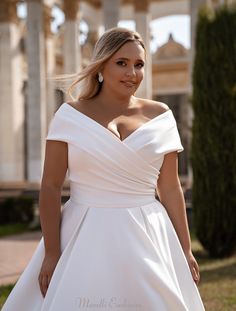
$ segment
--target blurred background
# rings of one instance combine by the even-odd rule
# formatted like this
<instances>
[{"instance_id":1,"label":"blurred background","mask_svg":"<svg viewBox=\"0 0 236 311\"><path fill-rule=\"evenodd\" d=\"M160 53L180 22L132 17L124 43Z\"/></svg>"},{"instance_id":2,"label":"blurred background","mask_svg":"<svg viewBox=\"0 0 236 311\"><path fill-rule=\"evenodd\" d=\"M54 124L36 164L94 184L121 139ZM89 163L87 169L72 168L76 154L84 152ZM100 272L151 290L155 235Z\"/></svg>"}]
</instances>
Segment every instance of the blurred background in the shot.
<instances>
[{"instance_id":1,"label":"blurred background","mask_svg":"<svg viewBox=\"0 0 236 311\"><path fill-rule=\"evenodd\" d=\"M167 103L174 113L184 149L179 155L179 174L186 201L186 208L194 251L203 272L200 290L208 310L221 311L236 310L236 258L235 254L236 240L236 135L236 0L52 0L29 0L25 1L1 0L0 5L0 236L4 237L0 248L2 267L0 271L0 293L0 305L12 288L9 284L15 282L21 271L28 261L39 238L38 200L45 148L45 139L50 122L55 112L68 98L63 89L51 79L57 75L76 73L89 63L95 42L104 31L115 26L121 26L140 32L147 49L148 59L145 70L145 78L136 95ZM17 254L23 263L17 268L11 252L6 254L6 247L10 235L31 230L37 230L33 234L10 239L23 244L11 244L20 248ZM69 185L66 180L62 192L62 202L66 201L69 195ZM24 250L26 257L22 259L22 247L26 246L26 241L30 241L29 247Z\"/></svg>"}]
</instances>

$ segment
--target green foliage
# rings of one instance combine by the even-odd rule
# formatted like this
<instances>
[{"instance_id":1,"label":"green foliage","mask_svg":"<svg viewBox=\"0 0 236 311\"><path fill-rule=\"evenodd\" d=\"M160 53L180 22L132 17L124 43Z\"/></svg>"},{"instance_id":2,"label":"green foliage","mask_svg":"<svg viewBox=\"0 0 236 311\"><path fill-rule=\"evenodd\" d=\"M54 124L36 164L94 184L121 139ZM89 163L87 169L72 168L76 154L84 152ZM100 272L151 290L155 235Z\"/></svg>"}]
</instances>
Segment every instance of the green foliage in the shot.
<instances>
[{"instance_id":1,"label":"green foliage","mask_svg":"<svg viewBox=\"0 0 236 311\"><path fill-rule=\"evenodd\" d=\"M8 198L4 201L0 203L0 224L6 224L22 222L23 223L28 223L32 221L34 217L33 199L31 197L23 196L22 197L12 198Z\"/></svg>"},{"instance_id":2,"label":"green foliage","mask_svg":"<svg viewBox=\"0 0 236 311\"><path fill-rule=\"evenodd\" d=\"M10 224L0 224L0 238L3 237L18 234L30 231L35 229L33 229L29 228L29 224L23 223L12 223ZM39 230L39 228L36 229Z\"/></svg>"},{"instance_id":3,"label":"green foliage","mask_svg":"<svg viewBox=\"0 0 236 311\"><path fill-rule=\"evenodd\" d=\"M0 286L0 308L2 307L10 293L15 285L16 284L9 284L11 285Z\"/></svg>"},{"instance_id":4,"label":"green foliage","mask_svg":"<svg viewBox=\"0 0 236 311\"><path fill-rule=\"evenodd\" d=\"M196 41L196 53L193 74L193 97L192 101L194 114L192 136L191 159L193 170L193 192L194 224L197 237L212 257L222 257L231 255L235 251L236 245L236 7L229 8L225 6L214 12L205 9L200 11L197 28Z\"/></svg>"}]
</instances>

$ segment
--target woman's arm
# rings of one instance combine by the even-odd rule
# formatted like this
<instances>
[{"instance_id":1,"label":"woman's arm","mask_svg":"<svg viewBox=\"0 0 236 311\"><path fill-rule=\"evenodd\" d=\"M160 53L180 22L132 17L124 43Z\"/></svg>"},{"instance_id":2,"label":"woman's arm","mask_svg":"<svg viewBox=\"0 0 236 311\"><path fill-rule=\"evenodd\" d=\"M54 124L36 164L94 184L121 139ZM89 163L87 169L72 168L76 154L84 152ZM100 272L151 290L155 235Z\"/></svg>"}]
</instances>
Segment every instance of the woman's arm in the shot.
<instances>
[{"instance_id":1,"label":"woman's arm","mask_svg":"<svg viewBox=\"0 0 236 311\"><path fill-rule=\"evenodd\" d=\"M164 156L164 161L162 166L157 184L157 188L160 200L166 209L169 216L172 222L178 236L184 252L186 253L191 251L191 243L190 236L188 228L187 218L185 208L185 203L183 193L178 175L178 161L177 152L172 152Z\"/></svg>"},{"instance_id":2,"label":"woman's arm","mask_svg":"<svg viewBox=\"0 0 236 311\"><path fill-rule=\"evenodd\" d=\"M45 248L45 256L39 277L39 281L42 294L45 296L53 271L61 253L60 244L60 232L61 210L61 191L68 165L68 156L67 143L56 141L48 141L46 143L46 148L43 174L39 199L40 220Z\"/></svg>"},{"instance_id":3,"label":"woman's arm","mask_svg":"<svg viewBox=\"0 0 236 311\"><path fill-rule=\"evenodd\" d=\"M174 227L177 234L183 250L187 259L189 263L192 274L195 280L198 284L200 278L198 265L192 254L191 247L191 240L188 225L185 202L184 197L179 178L178 173L178 159L177 152L172 152L165 155L164 161L161 170L157 184L157 191L161 202L164 206Z\"/></svg>"}]
</instances>

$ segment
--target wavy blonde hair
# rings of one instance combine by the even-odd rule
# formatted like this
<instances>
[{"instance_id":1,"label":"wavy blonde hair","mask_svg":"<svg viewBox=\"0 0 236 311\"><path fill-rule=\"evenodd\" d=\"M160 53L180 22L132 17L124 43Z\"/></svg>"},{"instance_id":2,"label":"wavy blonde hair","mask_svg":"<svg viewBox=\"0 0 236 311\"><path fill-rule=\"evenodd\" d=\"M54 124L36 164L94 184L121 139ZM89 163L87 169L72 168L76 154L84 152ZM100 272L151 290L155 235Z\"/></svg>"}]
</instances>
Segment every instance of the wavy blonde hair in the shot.
<instances>
[{"instance_id":1,"label":"wavy blonde hair","mask_svg":"<svg viewBox=\"0 0 236 311\"><path fill-rule=\"evenodd\" d=\"M99 38L95 45L93 52L92 58L90 64L76 75L76 79L69 87L67 91L70 97L74 100L81 100L90 99L96 96L100 91L102 87L102 83L98 81L98 73L102 70L103 66L124 44L128 42L136 42L140 44L143 48L146 53L146 50L142 39L139 33L132 31L128 29L119 27L115 27L108 30ZM74 98L72 94L73 91L76 86L78 86L78 93L77 98Z\"/></svg>"}]
</instances>

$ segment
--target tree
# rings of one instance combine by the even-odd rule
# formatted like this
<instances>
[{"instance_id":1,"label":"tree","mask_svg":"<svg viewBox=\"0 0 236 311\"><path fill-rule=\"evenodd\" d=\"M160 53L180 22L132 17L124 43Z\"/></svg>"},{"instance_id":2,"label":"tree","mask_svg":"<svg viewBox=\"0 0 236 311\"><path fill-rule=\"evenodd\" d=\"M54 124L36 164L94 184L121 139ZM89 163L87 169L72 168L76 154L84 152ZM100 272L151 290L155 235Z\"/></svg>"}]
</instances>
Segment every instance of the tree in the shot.
<instances>
[{"instance_id":1,"label":"tree","mask_svg":"<svg viewBox=\"0 0 236 311\"><path fill-rule=\"evenodd\" d=\"M196 37L196 53L193 71L193 93L192 102L194 115L192 133L191 160L193 171L193 197L194 225L198 239L211 257L224 257L233 254L236 248L236 8L224 6L213 12L205 8L200 11L198 21Z\"/></svg>"}]
</instances>

